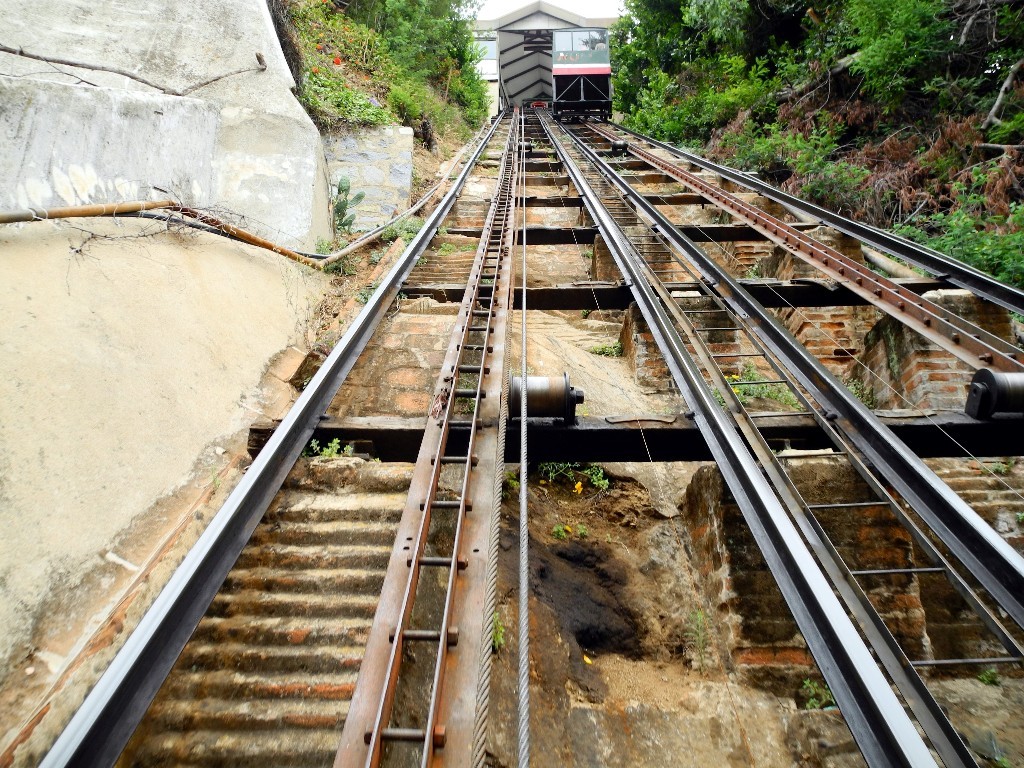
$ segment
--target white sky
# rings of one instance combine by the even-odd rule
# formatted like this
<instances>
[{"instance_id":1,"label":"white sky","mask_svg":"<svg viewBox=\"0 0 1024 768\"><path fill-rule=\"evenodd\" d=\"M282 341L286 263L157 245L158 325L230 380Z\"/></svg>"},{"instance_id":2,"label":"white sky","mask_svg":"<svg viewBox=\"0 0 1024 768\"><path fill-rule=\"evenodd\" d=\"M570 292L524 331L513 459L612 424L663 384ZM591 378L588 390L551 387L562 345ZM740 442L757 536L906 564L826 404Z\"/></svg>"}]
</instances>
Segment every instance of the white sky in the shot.
<instances>
[{"instance_id":1,"label":"white sky","mask_svg":"<svg viewBox=\"0 0 1024 768\"><path fill-rule=\"evenodd\" d=\"M583 16L596 17L609 17L618 16L623 13L623 5L621 0L547 0L552 4ZM477 14L477 18L483 20L490 20L498 18L527 4L531 0L485 0Z\"/></svg>"}]
</instances>

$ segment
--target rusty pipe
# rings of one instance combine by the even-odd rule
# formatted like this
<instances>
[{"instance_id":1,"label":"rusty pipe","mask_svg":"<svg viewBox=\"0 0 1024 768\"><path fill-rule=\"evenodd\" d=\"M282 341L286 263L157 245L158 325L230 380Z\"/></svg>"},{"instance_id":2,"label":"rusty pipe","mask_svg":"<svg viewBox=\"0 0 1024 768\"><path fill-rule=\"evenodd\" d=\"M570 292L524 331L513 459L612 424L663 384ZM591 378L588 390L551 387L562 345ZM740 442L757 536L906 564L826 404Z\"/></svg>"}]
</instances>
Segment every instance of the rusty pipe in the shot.
<instances>
[{"instance_id":1,"label":"rusty pipe","mask_svg":"<svg viewBox=\"0 0 1024 768\"><path fill-rule=\"evenodd\" d=\"M87 205L45 209L25 209L9 211L0 211L0 224L48 220L65 218L110 216L134 213L156 209L168 209L220 230L241 241L259 247L270 250L307 266L320 267L319 263L315 260L273 243L247 231L217 219L198 210L182 206L172 200L162 201L136 201Z\"/></svg>"},{"instance_id":2,"label":"rusty pipe","mask_svg":"<svg viewBox=\"0 0 1024 768\"><path fill-rule=\"evenodd\" d=\"M320 262L291 250L275 244L254 234L222 221L198 210L175 204L172 209L183 215L220 230L243 242L272 251L304 265L320 269Z\"/></svg>"},{"instance_id":3,"label":"rusty pipe","mask_svg":"<svg viewBox=\"0 0 1024 768\"><path fill-rule=\"evenodd\" d=\"M176 208L178 203L168 200L162 201L135 201L42 209L32 208L8 211L0 211L0 224L4 224L63 218L107 216L163 208Z\"/></svg>"}]
</instances>

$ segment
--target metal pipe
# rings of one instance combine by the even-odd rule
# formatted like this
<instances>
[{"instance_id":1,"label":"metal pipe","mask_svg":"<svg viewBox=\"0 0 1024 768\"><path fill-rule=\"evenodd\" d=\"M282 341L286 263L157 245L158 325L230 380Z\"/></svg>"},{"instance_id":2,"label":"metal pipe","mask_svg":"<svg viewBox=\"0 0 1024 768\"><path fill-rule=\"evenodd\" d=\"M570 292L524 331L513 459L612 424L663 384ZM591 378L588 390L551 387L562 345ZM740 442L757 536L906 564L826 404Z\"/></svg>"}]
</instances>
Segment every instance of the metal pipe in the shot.
<instances>
[{"instance_id":1,"label":"metal pipe","mask_svg":"<svg viewBox=\"0 0 1024 768\"><path fill-rule=\"evenodd\" d=\"M862 245L862 252L867 263L883 270L895 278L919 278L921 275L909 267L896 261L895 260L876 250Z\"/></svg>"},{"instance_id":2,"label":"metal pipe","mask_svg":"<svg viewBox=\"0 0 1024 768\"><path fill-rule=\"evenodd\" d=\"M317 261L291 250L275 244L254 234L222 221L198 210L181 206L174 206L175 210L180 213L203 223L221 230L241 241L259 247L267 249L304 265L314 267L319 266Z\"/></svg>"},{"instance_id":3,"label":"metal pipe","mask_svg":"<svg viewBox=\"0 0 1024 768\"><path fill-rule=\"evenodd\" d=\"M272 251L307 266L319 266L317 261L271 242L240 228L217 219L201 211L179 205L176 201L165 200L163 201L137 201L42 209L28 209L0 212L0 224L83 217L98 217L122 215L157 209L168 209L220 230L240 241Z\"/></svg>"},{"instance_id":4,"label":"metal pipe","mask_svg":"<svg viewBox=\"0 0 1024 768\"><path fill-rule=\"evenodd\" d=\"M161 201L136 201L75 206L44 209L32 208L0 212L0 224L5 224L55 219L82 217L99 217L131 213L162 208L177 208L178 204L174 201L168 200Z\"/></svg>"}]
</instances>

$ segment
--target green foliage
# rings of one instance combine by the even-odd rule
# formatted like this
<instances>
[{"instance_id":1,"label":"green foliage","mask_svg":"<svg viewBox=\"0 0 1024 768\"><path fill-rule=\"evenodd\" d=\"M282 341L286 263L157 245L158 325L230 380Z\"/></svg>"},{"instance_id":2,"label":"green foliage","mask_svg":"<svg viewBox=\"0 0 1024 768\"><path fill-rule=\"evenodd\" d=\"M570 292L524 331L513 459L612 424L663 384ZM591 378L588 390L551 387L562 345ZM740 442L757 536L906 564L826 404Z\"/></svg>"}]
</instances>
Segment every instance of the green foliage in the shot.
<instances>
[{"instance_id":1,"label":"green foliage","mask_svg":"<svg viewBox=\"0 0 1024 768\"><path fill-rule=\"evenodd\" d=\"M366 304L372 296L378 286L378 282L375 282L370 285L363 287L357 292L355 297L358 303L362 304Z\"/></svg>"},{"instance_id":2,"label":"green foliage","mask_svg":"<svg viewBox=\"0 0 1024 768\"><path fill-rule=\"evenodd\" d=\"M354 447L351 443L347 444L342 448L339 438L335 438L322 447L317 439L311 440L307 447L303 452L304 456L328 458L334 458L340 456L345 456L349 457L354 455Z\"/></svg>"},{"instance_id":3,"label":"green foliage","mask_svg":"<svg viewBox=\"0 0 1024 768\"><path fill-rule=\"evenodd\" d=\"M687 78L673 79L663 71L651 69L643 73L644 85L638 90L636 107L627 111L624 123L630 128L671 142L704 142L718 128L729 122L742 111L766 105L770 94L776 85L763 62L757 61L748 66L742 57L721 55L701 61L701 67L689 70Z\"/></svg>"},{"instance_id":4,"label":"green foliage","mask_svg":"<svg viewBox=\"0 0 1024 768\"><path fill-rule=\"evenodd\" d=\"M610 481L600 466L591 464L580 471L587 477L593 487L603 491L609 489Z\"/></svg>"},{"instance_id":5,"label":"green foliage","mask_svg":"<svg viewBox=\"0 0 1024 768\"><path fill-rule=\"evenodd\" d=\"M357 263L355 259L352 255L343 256L337 260L330 263L324 268L324 272L330 274L341 274L347 276L355 275L357 271Z\"/></svg>"},{"instance_id":6,"label":"green foliage","mask_svg":"<svg viewBox=\"0 0 1024 768\"><path fill-rule=\"evenodd\" d=\"M588 350L591 353L599 356L612 357L621 357L623 354L623 347L621 342L618 341L610 345L600 345L592 347Z\"/></svg>"},{"instance_id":7,"label":"green foliage","mask_svg":"<svg viewBox=\"0 0 1024 768\"><path fill-rule=\"evenodd\" d=\"M561 480L567 481L570 485L576 485L576 492L580 492L581 486L578 481L580 477L587 480L591 486L601 491L607 490L610 486L610 480L600 466L592 464L585 465L575 462L546 462L538 465L537 472L549 483L554 484Z\"/></svg>"},{"instance_id":8,"label":"green foliage","mask_svg":"<svg viewBox=\"0 0 1024 768\"><path fill-rule=\"evenodd\" d=\"M539 464L538 471L549 483L554 483L558 478L563 478L573 481L575 480L574 471L580 466L578 463L562 462L548 462Z\"/></svg>"},{"instance_id":9,"label":"green foliage","mask_svg":"<svg viewBox=\"0 0 1024 768\"><path fill-rule=\"evenodd\" d=\"M351 2L346 13L335 12L334 6L313 0L300 0L290 5L291 17L297 31L304 72L299 92L300 99L319 125L340 123L376 125L400 121L409 126L430 119L435 131L452 130L467 138L471 132L469 125L479 125L487 115L486 88L475 68L479 53L473 41L468 13L462 0L372 0Z\"/></svg>"},{"instance_id":10,"label":"green foliage","mask_svg":"<svg viewBox=\"0 0 1024 768\"><path fill-rule=\"evenodd\" d=\"M492 620L492 653L497 654L506 646L506 629L497 611L495 611Z\"/></svg>"},{"instance_id":11,"label":"green foliage","mask_svg":"<svg viewBox=\"0 0 1024 768\"><path fill-rule=\"evenodd\" d=\"M338 181L332 209L333 213L333 221L336 232L351 233L356 214L353 209L360 204L366 195L362 192L358 192L353 195L350 194L350 180L346 177L341 177Z\"/></svg>"},{"instance_id":12,"label":"green foliage","mask_svg":"<svg viewBox=\"0 0 1024 768\"><path fill-rule=\"evenodd\" d=\"M340 74L325 71L318 67L313 67L306 74L300 90L300 100L315 119L321 124L329 124L335 121L357 125L382 125L395 121L392 113L360 91L354 90L345 83Z\"/></svg>"},{"instance_id":13,"label":"green foliage","mask_svg":"<svg viewBox=\"0 0 1024 768\"><path fill-rule=\"evenodd\" d=\"M999 674L995 668L987 668L978 674L977 679L985 685L994 686L998 686L1001 684Z\"/></svg>"},{"instance_id":14,"label":"green foliage","mask_svg":"<svg viewBox=\"0 0 1024 768\"><path fill-rule=\"evenodd\" d=\"M1018 287L1024 287L1024 203L1012 202L1008 205L1009 213L1004 216L990 212L986 188L1001 171L991 163L973 167L969 180L955 182L952 187L957 207L907 221L896 229L900 234L933 248L990 274L1002 281Z\"/></svg>"},{"instance_id":15,"label":"green foliage","mask_svg":"<svg viewBox=\"0 0 1024 768\"><path fill-rule=\"evenodd\" d=\"M812 130L805 134L786 129L776 123L760 127L748 124L739 131L723 138L723 148L731 154L730 163L740 168L774 175L784 171L795 176L795 186L800 195L810 201L839 212L855 212L863 206L866 198L864 183L871 172L867 169L835 158L840 150L838 136L844 126L836 121L822 118Z\"/></svg>"},{"instance_id":16,"label":"green foliage","mask_svg":"<svg viewBox=\"0 0 1024 768\"><path fill-rule=\"evenodd\" d=\"M739 402L744 405L748 404L754 398L770 399L791 407L798 407L798 402L795 395L785 384L764 384L758 383L766 380L749 362L738 375L731 375L726 378Z\"/></svg>"},{"instance_id":17,"label":"green foliage","mask_svg":"<svg viewBox=\"0 0 1024 768\"><path fill-rule=\"evenodd\" d=\"M687 619L686 629L684 635L688 649L691 653L694 665L703 673L710 643L710 630L708 618L703 610L697 609L690 612Z\"/></svg>"},{"instance_id":18,"label":"green foliage","mask_svg":"<svg viewBox=\"0 0 1024 768\"><path fill-rule=\"evenodd\" d=\"M515 470L510 470L505 473L502 486L502 499L506 501L510 499L518 496L520 488L520 483L518 474Z\"/></svg>"},{"instance_id":19,"label":"green foliage","mask_svg":"<svg viewBox=\"0 0 1024 768\"><path fill-rule=\"evenodd\" d=\"M589 530L584 524L578 524L574 530L572 526L567 524L557 524L552 528L551 535L557 540L564 541L570 538L575 534L579 539L586 539L589 535Z\"/></svg>"},{"instance_id":20,"label":"green foliage","mask_svg":"<svg viewBox=\"0 0 1024 768\"><path fill-rule=\"evenodd\" d=\"M1016 464L1016 458L1009 458L1005 460L993 462L987 465L987 467L991 473L1000 476L1008 475L1012 470Z\"/></svg>"},{"instance_id":21,"label":"green foliage","mask_svg":"<svg viewBox=\"0 0 1024 768\"><path fill-rule=\"evenodd\" d=\"M859 379L851 377L845 380L844 383L853 395L871 410L877 407L877 401L875 397L874 392L865 382Z\"/></svg>"},{"instance_id":22,"label":"green foliage","mask_svg":"<svg viewBox=\"0 0 1024 768\"><path fill-rule=\"evenodd\" d=\"M380 235L380 239L385 242L392 242L401 237L404 241L408 242L417 234L424 224L424 220L418 217L413 216L409 216L399 219L386 227Z\"/></svg>"},{"instance_id":23,"label":"green foliage","mask_svg":"<svg viewBox=\"0 0 1024 768\"><path fill-rule=\"evenodd\" d=\"M336 438L333 439L325 446L320 450L319 455L324 458L334 458L340 455L341 451L340 440Z\"/></svg>"},{"instance_id":24,"label":"green foliage","mask_svg":"<svg viewBox=\"0 0 1024 768\"><path fill-rule=\"evenodd\" d=\"M801 690L807 698L805 705L806 710L823 709L836 706L836 702L830 689L826 684L810 679L804 679Z\"/></svg>"},{"instance_id":25,"label":"green foliage","mask_svg":"<svg viewBox=\"0 0 1024 768\"><path fill-rule=\"evenodd\" d=\"M899 104L908 89L925 81L924 76L942 64L944 51L948 47L950 26L943 16L945 2L940 0L846 0L846 16L859 54L851 69L864 76L864 89L886 107L893 107Z\"/></svg>"},{"instance_id":26,"label":"green foliage","mask_svg":"<svg viewBox=\"0 0 1024 768\"><path fill-rule=\"evenodd\" d=\"M683 0L681 6L683 22L689 26L706 33L711 40L728 43L735 47L741 45L743 41L744 23L750 10L747 0Z\"/></svg>"}]
</instances>

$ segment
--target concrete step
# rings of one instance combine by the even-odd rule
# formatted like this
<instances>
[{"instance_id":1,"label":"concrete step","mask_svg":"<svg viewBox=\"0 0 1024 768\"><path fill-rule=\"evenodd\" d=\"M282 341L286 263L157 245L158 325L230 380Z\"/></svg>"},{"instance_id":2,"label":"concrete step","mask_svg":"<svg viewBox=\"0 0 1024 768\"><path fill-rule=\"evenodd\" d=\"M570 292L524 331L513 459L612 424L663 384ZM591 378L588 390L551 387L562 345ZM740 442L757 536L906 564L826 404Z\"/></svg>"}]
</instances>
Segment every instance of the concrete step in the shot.
<instances>
[{"instance_id":1,"label":"concrete step","mask_svg":"<svg viewBox=\"0 0 1024 768\"><path fill-rule=\"evenodd\" d=\"M134 756L132 764L141 768L170 765L203 768L244 765L262 765L277 768L320 768L331 765L340 739L340 729L326 729L312 730L292 727L261 731L198 731L190 733L170 733L155 735Z\"/></svg>"},{"instance_id":2,"label":"concrete step","mask_svg":"<svg viewBox=\"0 0 1024 768\"><path fill-rule=\"evenodd\" d=\"M371 622L363 617L321 619L311 623L307 618L289 617L255 617L242 615L234 617L204 617L191 640L209 643L247 643L253 645L275 646L280 645L320 645L329 643L343 646L350 645L365 645Z\"/></svg>"},{"instance_id":3,"label":"concrete step","mask_svg":"<svg viewBox=\"0 0 1024 768\"><path fill-rule=\"evenodd\" d=\"M220 617L243 616L318 617L345 618L372 617L376 609L379 595L343 595L291 594L287 593L277 594L251 590L241 590L228 594L217 594L207 614Z\"/></svg>"},{"instance_id":4,"label":"concrete step","mask_svg":"<svg viewBox=\"0 0 1024 768\"><path fill-rule=\"evenodd\" d=\"M383 572L379 569L351 568L283 570L271 568L234 569L226 579L224 586L227 591L248 590L272 592L307 593L329 592L333 593L348 592L367 594L378 594L383 580Z\"/></svg>"},{"instance_id":5,"label":"concrete step","mask_svg":"<svg viewBox=\"0 0 1024 768\"><path fill-rule=\"evenodd\" d=\"M332 545L337 546L362 545L372 545L392 541L396 526L389 522L375 522L340 520L311 522L283 522L258 527L250 540L251 545L258 546L272 543L276 546Z\"/></svg>"},{"instance_id":6,"label":"concrete step","mask_svg":"<svg viewBox=\"0 0 1024 768\"><path fill-rule=\"evenodd\" d=\"M236 563L237 567L245 569L262 567L285 568L307 568L312 570L358 568L385 568L391 553L391 545L381 545L317 546L269 546L246 548L242 553Z\"/></svg>"},{"instance_id":7,"label":"concrete step","mask_svg":"<svg viewBox=\"0 0 1024 768\"><path fill-rule=\"evenodd\" d=\"M356 522L391 522L397 525L406 501L406 493L380 494L359 493L336 495L290 491L285 501L273 513L273 519L281 521L326 522L336 520L346 520Z\"/></svg>"},{"instance_id":8,"label":"concrete step","mask_svg":"<svg viewBox=\"0 0 1024 768\"><path fill-rule=\"evenodd\" d=\"M179 657L181 665L196 669L236 671L254 673L258 672L278 674L282 673L329 674L349 670L358 670L362 656L362 647L349 646L254 646L242 643L215 643L190 642Z\"/></svg>"},{"instance_id":9,"label":"concrete step","mask_svg":"<svg viewBox=\"0 0 1024 768\"><path fill-rule=\"evenodd\" d=\"M211 697L215 698L304 699L327 700L340 702L350 700L359 674L357 669L346 668L333 673L325 673L299 678L293 675L268 674L264 672L246 673L227 670L211 670L195 671L178 666L160 691L160 699L185 698L196 700Z\"/></svg>"},{"instance_id":10,"label":"concrete step","mask_svg":"<svg viewBox=\"0 0 1024 768\"><path fill-rule=\"evenodd\" d=\"M178 729L185 732L201 730L214 731L250 731L296 727L308 729L325 729L333 731L341 726L348 711L350 702L329 700L306 700L299 702L278 699L238 698L210 698L199 701L168 701L153 710L154 723L165 729Z\"/></svg>"}]
</instances>

